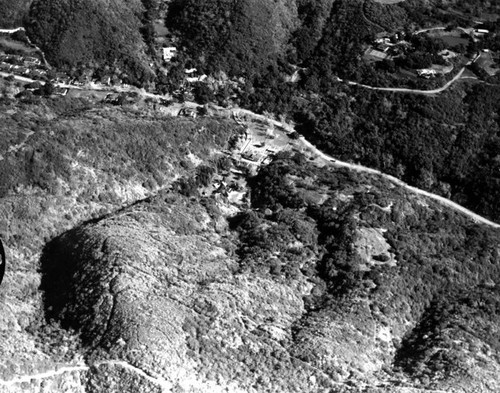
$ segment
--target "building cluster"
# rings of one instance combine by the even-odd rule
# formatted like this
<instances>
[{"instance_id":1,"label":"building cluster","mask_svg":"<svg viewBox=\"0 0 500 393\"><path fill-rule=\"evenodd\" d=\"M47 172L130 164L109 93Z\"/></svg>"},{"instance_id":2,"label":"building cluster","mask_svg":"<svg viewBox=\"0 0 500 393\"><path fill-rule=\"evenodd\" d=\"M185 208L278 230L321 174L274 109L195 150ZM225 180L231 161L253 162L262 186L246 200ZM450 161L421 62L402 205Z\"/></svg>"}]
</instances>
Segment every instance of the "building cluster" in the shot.
<instances>
[{"instance_id":1,"label":"building cluster","mask_svg":"<svg viewBox=\"0 0 500 393\"><path fill-rule=\"evenodd\" d=\"M0 71L7 72L33 79L40 79L45 78L47 74L46 70L39 59L35 57L10 54L0 53Z\"/></svg>"},{"instance_id":2,"label":"building cluster","mask_svg":"<svg viewBox=\"0 0 500 393\"><path fill-rule=\"evenodd\" d=\"M406 32L397 32L393 33L383 32L376 35L374 40L366 49L364 53L364 60L369 63L374 63L386 60L391 60L404 56L411 51L412 47L411 43L405 40L406 36ZM450 73L454 68L452 63L452 59L459 57L459 54L448 49L446 49L438 53L445 61L445 65L440 65L434 64L428 68L414 70L417 76L427 79ZM467 37L475 42L479 41L489 34L490 30L479 28L457 28L456 31L448 31L443 28L439 27L433 29L421 30L413 34L418 34L432 30L439 30L439 36L444 35L456 36L457 31L461 31L463 36ZM491 67L486 67L486 71L491 75L497 71ZM494 63L492 54L488 60L483 62L489 64ZM489 53L488 48L482 52Z\"/></svg>"},{"instance_id":3,"label":"building cluster","mask_svg":"<svg viewBox=\"0 0 500 393\"><path fill-rule=\"evenodd\" d=\"M392 60L392 59L403 55L411 48L411 44L405 40L406 34L402 32L391 33L383 32L376 35L375 39L372 43L366 50L364 56L368 62L375 62L385 60Z\"/></svg>"}]
</instances>

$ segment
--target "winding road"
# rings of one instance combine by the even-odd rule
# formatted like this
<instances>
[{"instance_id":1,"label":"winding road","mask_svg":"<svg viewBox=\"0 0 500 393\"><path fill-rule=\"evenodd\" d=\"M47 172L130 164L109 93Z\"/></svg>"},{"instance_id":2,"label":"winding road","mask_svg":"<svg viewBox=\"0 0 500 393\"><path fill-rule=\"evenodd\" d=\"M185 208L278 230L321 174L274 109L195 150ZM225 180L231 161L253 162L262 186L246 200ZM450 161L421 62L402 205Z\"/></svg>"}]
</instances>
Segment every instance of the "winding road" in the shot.
<instances>
[{"instance_id":1,"label":"winding road","mask_svg":"<svg viewBox=\"0 0 500 393\"><path fill-rule=\"evenodd\" d=\"M304 138L300 136L299 141L304 147L310 150L319 157L338 167L344 167L355 171L369 173L381 176L402 187L414 193L428 197L456 211L458 211L466 215L474 221L496 228L500 228L500 224L491 221L448 199L433 193L413 187L391 175L385 174L375 169L356 164L341 161L324 153ZM430 90L426 90L402 88L391 88L370 86L351 81L345 81L337 77L337 82L344 82L352 86L357 86L372 90L428 95L432 95L440 93L449 88L462 77L465 67L463 67L453 78L440 88ZM262 115L257 114L249 110L238 108L231 109L233 117L239 117L243 115L264 121L282 129L288 133L295 131L293 125L280 122ZM109 88L93 84L87 89L92 90L103 90L116 91L116 89ZM139 90L139 93L145 96L159 99L165 97L163 96ZM0 30L0 32L7 32L11 33L25 29L21 27L16 29L4 30ZM74 88L81 89L83 88L70 85L56 84L56 86L67 88ZM227 109L213 104L212 108L219 111L227 111ZM33 82L34 80L27 78L14 76L15 78L28 82ZM185 102L186 106L194 107L201 106L195 103ZM138 90L128 86L128 90L122 87L118 90L125 91ZM478 54L471 62L476 61L480 54ZM0 73L0 75L7 76L10 74Z\"/></svg>"},{"instance_id":2,"label":"winding road","mask_svg":"<svg viewBox=\"0 0 500 393\"><path fill-rule=\"evenodd\" d=\"M413 193L427 197L436 201L441 204L446 206L467 216L475 222L484 224L494 228L500 228L500 224L494 222L444 197L418 188L410 185L399 179L391 175L386 174L378 170L361 165L341 161L323 152L302 136L299 139L299 144L304 148L312 152L312 154L325 160L327 164L337 167L343 167L354 171L368 173L382 177L401 187L405 188ZM244 109L236 108L232 110L233 117L240 118L242 114L262 121L266 121L270 124L282 129L288 133L295 131L294 126L290 124L286 124L254 113ZM214 107L224 111L224 108L214 106Z\"/></svg>"},{"instance_id":3,"label":"winding road","mask_svg":"<svg viewBox=\"0 0 500 393\"><path fill-rule=\"evenodd\" d=\"M323 152L303 137L298 138L304 147L310 150L316 155L327 161L332 165L339 167L344 167L355 171L369 173L381 176L402 187L414 193L428 197L456 211L458 211L466 215L474 221L480 223L496 228L500 228L500 224L493 222L446 198L412 186L391 175L385 174L375 169L356 164L341 161ZM460 78L465 68L462 68L453 79L443 86L437 89L431 90L415 90L399 88L380 88L359 84L355 82L349 82L347 83L375 90L402 92L430 95L444 91ZM242 108L233 108L231 111L234 117L240 118L243 115L266 122L280 128L288 133L296 131L293 125L284 123ZM144 92L140 92L145 96L155 98L163 98L163 96ZM215 105L211 105L212 109L223 112L228 109ZM186 107L197 107L201 105L191 102L185 102ZM92 90L106 90L103 86L95 86L90 88ZM81 87L77 87L59 84L56 86L82 89ZM34 81L27 78L22 78L23 80ZM109 89L110 93L114 89Z\"/></svg>"},{"instance_id":4,"label":"winding road","mask_svg":"<svg viewBox=\"0 0 500 393\"><path fill-rule=\"evenodd\" d=\"M459 71L454 77L444 85L438 88L430 90L402 88L377 87L363 84L351 81L345 81L337 77L337 81L341 82L345 82L349 85L354 86L358 86L367 89L380 91L393 92L405 93L425 95L432 95L440 93L451 87L454 83L460 79L462 75L465 70L465 66L459 70Z\"/></svg>"},{"instance_id":5,"label":"winding road","mask_svg":"<svg viewBox=\"0 0 500 393\"><path fill-rule=\"evenodd\" d=\"M422 195L438 202L439 203L464 214L470 218L475 222L484 224L496 228L500 228L500 224L494 222L483 217L460 205L446 198L418 188L410 185L399 179L391 175L386 174L376 169L366 167L362 165L349 163L336 159L331 156L324 153L303 137L299 137L303 145L323 159L329 161L334 166L347 168L354 171L373 174L384 178L399 186L404 188L416 194Z\"/></svg>"}]
</instances>

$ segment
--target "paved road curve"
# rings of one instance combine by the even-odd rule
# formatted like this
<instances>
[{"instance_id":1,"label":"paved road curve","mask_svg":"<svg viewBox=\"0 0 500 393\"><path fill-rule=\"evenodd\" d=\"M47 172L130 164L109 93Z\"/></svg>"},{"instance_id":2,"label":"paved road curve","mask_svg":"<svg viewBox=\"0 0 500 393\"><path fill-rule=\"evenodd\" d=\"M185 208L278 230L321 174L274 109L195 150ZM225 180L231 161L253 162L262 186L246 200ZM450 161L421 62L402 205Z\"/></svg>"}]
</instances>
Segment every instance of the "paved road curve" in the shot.
<instances>
[{"instance_id":1,"label":"paved road curve","mask_svg":"<svg viewBox=\"0 0 500 393\"><path fill-rule=\"evenodd\" d=\"M391 92L412 93L410 94L432 95L437 94L447 89L454 83L461 78L462 75L465 70L465 66L455 75L456 76L444 85L442 87L430 90L413 89L405 88L399 88L379 87L371 86L351 81L345 81L349 85L362 87L367 89L374 90ZM340 82L344 81L338 78L337 80Z\"/></svg>"},{"instance_id":2,"label":"paved road curve","mask_svg":"<svg viewBox=\"0 0 500 393\"><path fill-rule=\"evenodd\" d=\"M446 198L409 185L401 180L391 175L385 174L376 169L370 168L357 164L352 164L338 160L322 152L309 142L305 138L301 137L302 144L313 151L319 156L326 160L331 162L335 166L348 168L355 171L369 173L381 176L402 187L405 188L414 193L428 197L452 209L460 212L470 217L473 221L487 225L496 228L500 228L500 224L496 223L481 216L458 204Z\"/></svg>"},{"instance_id":3,"label":"paved road curve","mask_svg":"<svg viewBox=\"0 0 500 393\"><path fill-rule=\"evenodd\" d=\"M352 170L375 174L382 176L399 185L415 193L426 196L457 211L459 211L476 221L495 228L500 228L500 225L477 214L450 200L441 196L425 191L409 185L393 176L385 174L377 170L360 165L340 161L322 152L308 141L301 137L300 140L303 145L311 150L317 155L337 166L346 167ZM365 85L350 81L344 81L350 85L356 85L368 89L393 92L400 92L418 94L431 95L439 93L447 89L454 83L460 79L465 69L465 66L457 74L457 75L443 86L439 88L431 90L424 90L401 88L392 88L376 87ZM292 125L283 123L241 108L236 108L232 110L234 115L238 116L243 114L269 122L289 132L295 131ZM143 90L142 94L150 97L159 98L163 98L163 96L144 92ZM99 90L109 90L101 86L93 85L89 89ZM199 106L198 104L186 102L186 105L194 107ZM214 105L211 106L215 109L222 110L226 110L225 108ZM15 78L29 81L34 81L32 79L20 77ZM59 85L57 86L75 88L72 86L65 86ZM337 78L338 82L343 82L341 78ZM479 57L477 55L473 62ZM0 75L5 75L5 73L0 73ZM14 29L19 30L24 28Z\"/></svg>"},{"instance_id":4,"label":"paved road curve","mask_svg":"<svg viewBox=\"0 0 500 393\"><path fill-rule=\"evenodd\" d=\"M496 228L500 228L500 224L494 222L483 217L460 205L446 198L418 188L410 185L395 177L384 173L378 170L361 165L341 161L323 152L311 143L302 136L299 139L302 146L313 152L317 156L322 158L334 166L347 168L351 170L377 175L386 178L397 185L417 194L425 196L434 200L441 204L466 215L474 221L480 223ZM294 127L289 124L285 124L280 122L252 112L244 109L236 108L232 110L234 115L238 116L243 114L248 116L267 121L289 132L294 131Z\"/></svg>"}]
</instances>

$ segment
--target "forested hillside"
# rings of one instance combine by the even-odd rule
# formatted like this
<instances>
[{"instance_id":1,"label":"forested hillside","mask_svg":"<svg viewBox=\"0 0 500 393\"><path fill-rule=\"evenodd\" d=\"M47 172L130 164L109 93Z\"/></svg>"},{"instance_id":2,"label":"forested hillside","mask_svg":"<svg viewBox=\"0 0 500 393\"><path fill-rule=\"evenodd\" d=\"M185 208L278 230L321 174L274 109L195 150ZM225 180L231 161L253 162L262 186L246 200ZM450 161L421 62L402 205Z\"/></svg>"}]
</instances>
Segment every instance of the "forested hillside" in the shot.
<instances>
[{"instance_id":1,"label":"forested hillside","mask_svg":"<svg viewBox=\"0 0 500 393\"><path fill-rule=\"evenodd\" d=\"M443 195L493 219L500 219L500 207L497 202L500 189L497 166L498 99L500 92L498 86L483 84L469 85L463 83L437 96L422 96L371 91L361 88L351 88L339 83L337 77L383 86L391 74L377 71L374 67L361 60L363 49L381 29L380 25L390 28L408 29L429 25L418 22L423 18L433 23L473 23L466 20L445 18L453 13L449 9L460 10L460 15L472 15L479 12L494 11L494 7L482 2L472 11L463 4L435 5L437 9L419 1L389 5L366 1L298 2L288 19L296 22L287 24L269 23L273 10L259 7L263 14L246 13L245 24L235 16L239 14L226 3L224 8L194 2L178 1L172 5L167 22L180 36L189 58L207 72L221 70L236 77L245 76L245 85L237 93L238 103L258 111L270 111L280 115L286 114L297 121L299 131L327 152L342 159L363 163L399 177L413 185ZM412 42L418 49L405 63L435 60L444 43L416 35ZM290 65L301 66L298 83L287 82L285 76L294 72ZM270 36L289 37L285 50L278 50ZM238 7L244 7L247 2L237 2ZM423 80L412 80L414 87Z\"/></svg>"},{"instance_id":2,"label":"forested hillside","mask_svg":"<svg viewBox=\"0 0 500 393\"><path fill-rule=\"evenodd\" d=\"M81 73L86 67L91 71L108 69L122 78L126 82L136 84L145 84L154 78L153 70L149 67L149 61L145 53L146 47L141 34L142 25L142 18L145 10L140 0L126 2L83 0L65 0L59 1L53 0L33 1L30 11L29 23L26 25L28 34L44 51L49 62L55 66L70 71L74 69Z\"/></svg>"},{"instance_id":3,"label":"forested hillside","mask_svg":"<svg viewBox=\"0 0 500 393\"><path fill-rule=\"evenodd\" d=\"M388 176L443 196L500 223L500 101L498 4L488 1L405 0L392 5L368 0L41 0L0 2L5 28L23 23L30 40L41 48L22 51L25 35L4 33L0 86L0 233L8 265L0 291L0 391L8 393L40 392L111 393L155 392L436 393L496 393L500 391L500 229L495 224L445 200L428 195Z\"/></svg>"},{"instance_id":4,"label":"forested hillside","mask_svg":"<svg viewBox=\"0 0 500 393\"><path fill-rule=\"evenodd\" d=\"M201 2L193 0L175 0L169 6L169 11L167 15L166 25L179 36L182 45L187 48L187 53L197 65L206 72L224 71L232 75L237 75L249 77L265 72L268 67L275 67L278 61L286 52L291 33L298 25L296 3L292 0L284 0L273 2L262 0L224 1L212 0Z\"/></svg>"},{"instance_id":5,"label":"forested hillside","mask_svg":"<svg viewBox=\"0 0 500 393\"><path fill-rule=\"evenodd\" d=\"M61 323L64 328L81 332L81 352L94 359L122 359L195 392L195 386L232 386L233 391L303 391L362 392L365 386L376 392L390 392L447 390L467 392L483 384L482 392L492 392L499 387L498 380L500 346L495 334L500 311L496 284L500 277L497 231L472 223L462 216L396 187L391 189L386 180L308 163L301 154L282 153L250 179L251 205L224 223L223 211L229 206L223 197L184 196L167 191L99 221L80 226L49 242L42 256L43 285L47 317ZM131 392L138 382L125 373L122 388ZM103 386L103 375L95 371L92 376L95 386ZM113 381L118 374L110 369L106 381Z\"/></svg>"},{"instance_id":6,"label":"forested hillside","mask_svg":"<svg viewBox=\"0 0 500 393\"><path fill-rule=\"evenodd\" d=\"M363 89L353 89L351 93L354 100L339 93L298 116L300 132L330 153L340 158L364 163L396 176L418 187L450 197L458 202L494 219L500 219L500 206L498 200L500 190L498 166L499 130L497 101L500 97L500 87L477 85L464 90L447 92L437 97L424 97L413 95L402 95L368 91Z\"/></svg>"},{"instance_id":7,"label":"forested hillside","mask_svg":"<svg viewBox=\"0 0 500 393\"><path fill-rule=\"evenodd\" d=\"M6 28L17 27L22 26L24 22L25 22L29 12L29 7L33 0L0 0L0 28Z\"/></svg>"}]
</instances>

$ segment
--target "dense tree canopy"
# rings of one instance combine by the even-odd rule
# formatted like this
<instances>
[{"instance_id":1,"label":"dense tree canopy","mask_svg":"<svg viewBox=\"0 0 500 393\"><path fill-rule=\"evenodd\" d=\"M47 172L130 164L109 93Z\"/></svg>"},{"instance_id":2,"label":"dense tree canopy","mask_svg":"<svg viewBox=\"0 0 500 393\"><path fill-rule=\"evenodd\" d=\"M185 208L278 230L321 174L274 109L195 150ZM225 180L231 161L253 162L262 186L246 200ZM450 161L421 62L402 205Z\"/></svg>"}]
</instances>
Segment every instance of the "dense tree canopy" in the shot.
<instances>
[{"instance_id":1,"label":"dense tree canopy","mask_svg":"<svg viewBox=\"0 0 500 393\"><path fill-rule=\"evenodd\" d=\"M262 0L242 0L238 1L220 0L210 0L201 2L194 0L175 0L170 5L166 22L167 26L177 33L192 58L208 72L222 70L233 75L250 75L265 70L267 66L274 64L279 56L285 51L290 32L296 26L296 11L294 2L289 0L273 2Z\"/></svg>"},{"instance_id":2,"label":"dense tree canopy","mask_svg":"<svg viewBox=\"0 0 500 393\"><path fill-rule=\"evenodd\" d=\"M30 13L30 21L27 26L28 34L45 52L49 62L59 67L65 67L69 69L76 66L87 66L91 68L97 68L107 66L117 67L123 74L127 74L129 82L140 83L147 82L153 76L144 53L145 47L141 34L143 11L142 2L134 1L123 3L117 3L112 1L78 0L45 0L33 2Z\"/></svg>"}]
</instances>

